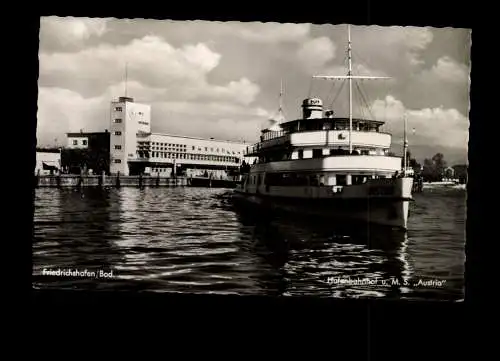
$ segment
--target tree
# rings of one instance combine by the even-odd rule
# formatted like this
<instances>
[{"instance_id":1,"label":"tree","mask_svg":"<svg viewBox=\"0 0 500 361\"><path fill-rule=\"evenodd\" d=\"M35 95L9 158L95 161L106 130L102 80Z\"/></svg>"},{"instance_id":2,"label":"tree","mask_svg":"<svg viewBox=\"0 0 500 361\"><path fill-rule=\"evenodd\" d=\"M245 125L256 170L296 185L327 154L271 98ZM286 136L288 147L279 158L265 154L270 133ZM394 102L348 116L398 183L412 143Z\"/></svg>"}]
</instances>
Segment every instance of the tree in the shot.
<instances>
[{"instance_id":1,"label":"tree","mask_svg":"<svg viewBox=\"0 0 500 361\"><path fill-rule=\"evenodd\" d=\"M456 178L458 178L460 183L465 184L467 181L467 165L454 165L452 168L454 169L455 177Z\"/></svg>"},{"instance_id":2,"label":"tree","mask_svg":"<svg viewBox=\"0 0 500 361\"><path fill-rule=\"evenodd\" d=\"M437 153L437 154L433 156L432 160L437 173L439 177L443 177L444 175L445 170L447 166L446 162L442 153Z\"/></svg>"},{"instance_id":3,"label":"tree","mask_svg":"<svg viewBox=\"0 0 500 361\"><path fill-rule=\"evenodd\" d=\"M437 153L430 159L425 159L424 162L423 172L422 174L425 181L441 181L444 176L445 171L446 167L446 162L442 153Z\"/></svg>"}]
</instances>

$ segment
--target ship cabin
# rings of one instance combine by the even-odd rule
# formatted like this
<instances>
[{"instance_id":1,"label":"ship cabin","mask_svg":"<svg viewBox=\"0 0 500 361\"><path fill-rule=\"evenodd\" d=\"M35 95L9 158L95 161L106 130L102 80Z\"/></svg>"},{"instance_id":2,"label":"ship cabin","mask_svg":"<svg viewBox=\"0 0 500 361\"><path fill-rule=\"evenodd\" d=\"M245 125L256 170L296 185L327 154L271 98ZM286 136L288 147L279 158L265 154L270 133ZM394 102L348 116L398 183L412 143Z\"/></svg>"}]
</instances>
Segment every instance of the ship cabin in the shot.
<instances>
[{"instance_id":1,"label":"ship cabin","mask_svg":"<svg viewBox=\"0 0 500 361\"><path fill-rule=\"evenodd\" d=\"M362 183L371 178L391 178L401 170L401 158L388 155L391 144L391 134L380 131L385 122L368 119L352 118L352 131L349 130L349 118L341 117L335 117L332 110L323 111L322 101L317 98L308 98L302 103L303 113L302 118L276 124L261 131L260 142L246 148L246 156L257 158L252 173L266 173L267 180L277 185L282 183L304 185L314 182L324 185L348 185ZM352 139L349 143L350 134ZM310 181L305 179L316 179Z\"/></svg>"}]
</instances>

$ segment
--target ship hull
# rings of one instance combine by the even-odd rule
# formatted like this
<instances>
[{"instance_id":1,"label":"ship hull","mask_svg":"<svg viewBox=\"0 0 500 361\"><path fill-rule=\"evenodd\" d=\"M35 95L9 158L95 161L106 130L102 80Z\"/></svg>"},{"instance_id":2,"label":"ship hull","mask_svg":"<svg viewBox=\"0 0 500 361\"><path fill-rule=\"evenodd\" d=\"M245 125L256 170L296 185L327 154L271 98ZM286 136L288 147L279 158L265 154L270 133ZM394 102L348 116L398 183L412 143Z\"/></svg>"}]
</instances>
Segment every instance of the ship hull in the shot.
<instances>
[{"instance_id":1,"label":"ship hull","mask_svg":"<svg viewBox=\"0 0 500 361\"><path fill-rule=\"evenodd\" d=\"M259 194L253 194L242 192L235 192L233 196L236 202L262 210L289 213L296 215L335 222L336 221L342 222L343 220L369 225L383 226L407 230L409 210L410 199L394 198L382 198L318 199L309 199L289 197L276 197Z\"/></svg>"}]
</instances>

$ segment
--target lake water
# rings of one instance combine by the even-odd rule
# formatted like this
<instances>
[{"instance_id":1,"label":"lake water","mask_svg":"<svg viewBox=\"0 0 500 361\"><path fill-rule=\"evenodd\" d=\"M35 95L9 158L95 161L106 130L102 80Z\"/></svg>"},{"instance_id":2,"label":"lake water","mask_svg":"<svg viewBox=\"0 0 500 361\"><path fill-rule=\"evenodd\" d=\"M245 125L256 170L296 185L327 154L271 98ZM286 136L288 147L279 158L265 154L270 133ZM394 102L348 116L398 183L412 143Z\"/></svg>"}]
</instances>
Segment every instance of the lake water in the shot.
<instances>
[{"instance_id":1,"label":"lake water","mask_svg":"<svg viewBox=\"0 0 500 361\"><path fill-rule=\"evenodd\" d=\"M255 214L233 207L230 196L231 190L180 187L176 188L159 188L85 189L81 192L70 189L37 189L35 199L35 234L33 246L33 284L35 288L101 290L116 290L284 296L311 295L322 297L378 297L429 300L462 300L464 296L464 266L466 191L458 189L428 189L423 193L414 195L408 232L376 232L358 227L350 228L341 224L320 224L283 217ZM50 271L78 270L82 275L48 275ZM98 276L101 271L110 277Z\"/></svg>"}]
</instances>

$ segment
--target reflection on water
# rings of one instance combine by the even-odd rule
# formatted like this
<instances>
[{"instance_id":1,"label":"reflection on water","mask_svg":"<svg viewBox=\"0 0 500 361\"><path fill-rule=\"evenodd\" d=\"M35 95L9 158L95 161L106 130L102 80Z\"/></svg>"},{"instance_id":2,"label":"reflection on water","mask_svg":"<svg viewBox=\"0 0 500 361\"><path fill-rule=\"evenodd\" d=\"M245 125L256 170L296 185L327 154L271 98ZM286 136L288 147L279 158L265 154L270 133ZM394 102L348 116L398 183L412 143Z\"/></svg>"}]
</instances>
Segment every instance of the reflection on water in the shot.
<instances>
[{"instance_id":1,"label":"reflection on water","mask_svg":"<svg viewBox=\"0 0 500 361\"><path fill-rule=\"evenodd\" d=\"M111 289L174 292L270 295L313 295L323 297L370 297L452 299L463 299L463 284L465 191L448 191L418 194L412 209L411 224L408 233L354 228L347 225L329 225L296 219L252 213L233 207L228 190L197 188L123 188L106 190L86 189L82 192L70 190L38 189L36 194L34 260L35 287L44 288ZM43 268L113 271L112 279L43 276ZM442 286L413 286L420 280L446 280Z\"/></svg>"}]
</instances>

